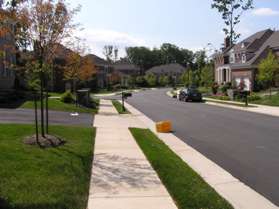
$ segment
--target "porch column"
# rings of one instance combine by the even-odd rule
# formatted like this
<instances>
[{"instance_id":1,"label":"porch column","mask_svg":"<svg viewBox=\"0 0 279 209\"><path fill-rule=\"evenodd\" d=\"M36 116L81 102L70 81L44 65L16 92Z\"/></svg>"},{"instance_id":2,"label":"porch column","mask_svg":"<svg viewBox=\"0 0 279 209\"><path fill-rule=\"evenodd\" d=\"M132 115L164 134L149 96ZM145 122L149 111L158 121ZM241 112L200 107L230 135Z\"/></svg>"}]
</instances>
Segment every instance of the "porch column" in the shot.
<instances>
[{"instance_id":1,"label":"porch column","mask_svg":"<svg viewBox=\"0 0 279 209\"><path fill-rule=\"evenodd\" d=\"M229 74L230 70L229 68L227 69L226 70L226 78L227 76L226 81L229 82L230 82L229 78Z\"/></svg>"}]
</instances>

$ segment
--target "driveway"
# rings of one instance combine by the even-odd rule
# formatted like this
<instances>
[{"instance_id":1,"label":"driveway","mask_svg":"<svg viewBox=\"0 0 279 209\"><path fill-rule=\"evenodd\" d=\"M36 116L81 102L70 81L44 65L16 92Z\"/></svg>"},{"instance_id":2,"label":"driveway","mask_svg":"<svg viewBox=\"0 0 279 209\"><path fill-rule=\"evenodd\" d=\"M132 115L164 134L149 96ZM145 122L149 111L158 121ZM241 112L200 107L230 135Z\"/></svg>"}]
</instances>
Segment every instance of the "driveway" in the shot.
<instances>
[{"instance_id":1,"label":"driveway","mask_svg":"<svg viewBox=\"0 0 279 209\"><path fill-rule=\"evenodd\" d=\"M93 118L92 114L81 114L78 116L73 117L67 112L53 111L49 111L49 122L50 124L59 125L64 125L81 126L92 127L93 122ZM24 123L30 124L34 123L34 110L28 109L0 109L0 123L6 123L26 124ZM40 117L39 110L38 112L38 113Z\"/></svg>"},{"instance_id":2,"label":"driveway","mask_svg":"<svg viewBox=\"0 0 279 209\"><path fill-rule=\"evenodd\" d=\"M155 121L170 119L173 122L174 134L229 172L234 176L273 202L274 204L279 205L279 183L278 179L279 173L279 117L275 117L231 109L209 105L201 103L188 103L180 102L165 95L167 90L156 90L152 91L147 91L139 93L128 99L128 102Z\"/></svg>"}]
</instances>

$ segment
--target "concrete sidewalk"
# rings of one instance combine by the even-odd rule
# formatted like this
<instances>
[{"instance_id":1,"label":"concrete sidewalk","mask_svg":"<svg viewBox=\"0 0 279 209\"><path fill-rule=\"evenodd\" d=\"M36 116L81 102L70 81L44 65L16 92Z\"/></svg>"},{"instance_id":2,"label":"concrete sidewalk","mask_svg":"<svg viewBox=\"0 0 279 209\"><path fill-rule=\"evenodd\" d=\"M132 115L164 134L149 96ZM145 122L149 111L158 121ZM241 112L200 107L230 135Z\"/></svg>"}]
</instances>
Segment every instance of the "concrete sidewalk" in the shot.
<instances>
[{"instance_id":1,"label":"concrete sidewalk","mask_svg":"<svg viewBox=\"0 0 279 209\"><path fill-rule=\"evenodd\" d=\"M154 170L138 146L135 140L128 129L130 127L147 128L144 124L133 115L119 115L113 106L111 101L101 100L99 114L96 115L94 125L97 129L93 164L89 198L88 209L141 209L145 208L152 209L176 209L175 204Z\"/></svg>"}]
</instances>

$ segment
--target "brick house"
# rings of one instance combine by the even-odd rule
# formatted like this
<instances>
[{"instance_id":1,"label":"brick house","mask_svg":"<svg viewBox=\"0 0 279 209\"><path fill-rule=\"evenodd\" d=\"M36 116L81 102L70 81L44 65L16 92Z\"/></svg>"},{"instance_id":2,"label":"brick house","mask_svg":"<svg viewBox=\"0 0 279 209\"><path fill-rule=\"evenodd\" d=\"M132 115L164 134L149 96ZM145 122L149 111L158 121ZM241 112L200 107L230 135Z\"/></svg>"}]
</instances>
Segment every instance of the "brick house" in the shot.
<instances>
[{"instance_id":1,"label":"brick house","mask_svg":"<svg viewBox=\"0 0 279 209\"><path fill-rule=\"evenodd\" d=\"M92 61L95 65L97 70L97 75L96 73L97 79L97 87L99 88L103 88L107 87L110 83L114 83L115 80L118 80L117 75L114 74L113 67L110 63L103 59L93 54L88 54L90 55L86 55L85 57L92 60Z\"/></svg>"},{"instance_id":2,"label":"brick house","mask_svg":"<svg viewBox=\"0 0 279 209\"><path fill-rule=\"evenodd\" d=\"M15 81L15 72L12 68L12 65L15 64L16 60L15 47L15 42L13 32L14 34L14 25L15 25L8 17L8 15L5 10L1 9L1 6L0 8L1 26L3 30L0 31L0 91L4 91L8 90L13 89Z\"/></svg>"},{"instance_id":3,"label":"brick house","mask_svg":"<svg viewBox=\"0 0 279 209\"><path fill-rule=\"evenodd\" d=\"M246 90L253 91L255 84L255 80L259 63L265 58L270 50L279 56L279 31L275 31L268 29L256 33L242 41L230 47L230 43L229 39L225 39L224 47L221 52L217 52L214 56L215 70L215 81L219 84L223 84L231 81L233 85L238 86L240 82L244 81Z\"/></svg>"}]
</instances>

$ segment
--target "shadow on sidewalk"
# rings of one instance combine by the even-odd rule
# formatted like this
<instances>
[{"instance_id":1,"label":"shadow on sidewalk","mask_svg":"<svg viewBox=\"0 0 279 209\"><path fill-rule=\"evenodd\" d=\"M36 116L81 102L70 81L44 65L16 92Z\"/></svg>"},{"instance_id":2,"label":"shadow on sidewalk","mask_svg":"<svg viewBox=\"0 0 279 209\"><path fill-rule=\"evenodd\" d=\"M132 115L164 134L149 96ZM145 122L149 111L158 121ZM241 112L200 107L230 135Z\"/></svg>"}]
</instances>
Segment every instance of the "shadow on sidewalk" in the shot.
<instances>
[{"instance_id":1,"label":"shadow on sidewalk","mask_svg":"<svg viewBox=\"0 0 279 209\"><path fill-rule=\"evenodd\" d=\"M143 189L155 187L161 184L161 183L157 177L154 172L151 166L143 162L146 160L138 160L140 159L121 157L116 155L102 154L96 154L94 158L93 172L94 176L94 182L95 186L106 192L111 192L116 194L119 188L119 187L126 186L130 188Z\"/></svg>"}]
</instances>

